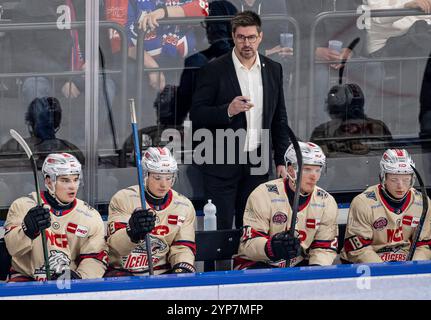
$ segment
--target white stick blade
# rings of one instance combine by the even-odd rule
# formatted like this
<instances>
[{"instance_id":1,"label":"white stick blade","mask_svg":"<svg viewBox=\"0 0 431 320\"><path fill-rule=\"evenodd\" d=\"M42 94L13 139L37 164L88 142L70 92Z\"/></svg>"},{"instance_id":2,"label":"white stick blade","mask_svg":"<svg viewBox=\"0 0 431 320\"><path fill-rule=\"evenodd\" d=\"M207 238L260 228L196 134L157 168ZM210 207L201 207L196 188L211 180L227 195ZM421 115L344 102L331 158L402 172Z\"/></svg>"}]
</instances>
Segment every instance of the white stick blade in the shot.
<instances>
[{"instance_id":1,"label":"white stick blade","mask_svg":"<svg viewBox=\"0 0 431 320\"><path fill-rule=\"evenodd\" d=\"M129 99L129 103L131 115L131 123L137 123L135 108L135 103L134 99Z\"/></svg>"},{"instance_id":2,"label":"white stick blade","mask_svg":"<svg viewBox=\"0 0 431 320\"><path fill-rule=\"evenodd\" d=\"M31 158L32 154L32 152L25 140L22 137L18 132L13 129L10 129L10 134L21 146L24 150L28 157L29 158Z\"/></svg>"}]
</instances>

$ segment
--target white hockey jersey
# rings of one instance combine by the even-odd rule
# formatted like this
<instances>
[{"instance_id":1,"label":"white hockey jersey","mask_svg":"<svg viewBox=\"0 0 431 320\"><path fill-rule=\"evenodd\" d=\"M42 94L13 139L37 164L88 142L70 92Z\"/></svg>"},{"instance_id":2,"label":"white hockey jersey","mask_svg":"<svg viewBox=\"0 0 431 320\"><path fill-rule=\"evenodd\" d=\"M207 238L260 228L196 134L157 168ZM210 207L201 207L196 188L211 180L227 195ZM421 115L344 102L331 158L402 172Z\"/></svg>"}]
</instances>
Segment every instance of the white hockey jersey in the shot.
<instances>
[{"instance_id":1,"label":"white hockey jersey","mask_svg":"<svg viewBox=\"0 0 431 320\"><path fill-rule=\"evenodd\" d=\"M185 262L193 266L196 252L194 223L195 219L195 210L190 200L171 189L168 194L167 202L161 209L157 211L155 227L150 235L154 274L161 274L171 269L175 265L181 262ZM132 186L116 193L111 200L109 207L108 228L108 242L111 267L115 269L126 270L136 275L144 275L149 273L145 239L137 244L131 241L126 231L127 224L133 211L141 205L138 186ZM147 203L147 208L151 206Z\"/></svg>"},{"instance_id":2,"label":"white hockey jersey","mask_svg":"<svg viewBox=\"0 0 431 320\"><path fill-rule=\"evenodd\" d=\"M250 267L258 261L277 267L286 267L286 260L272 261L266 256L264 248L268 239L275 234L290 229L292 210L288 198L284 179L280 178L260 185L249 196L244 214L244 225L238 253L234 258L235 269L243 269ZM336 257L337 251L338 227L337 223L338 207L333 197L322 189L316 186L305 202L299 209L296 226L303 251L302 255L290 261L290 266L296 265L305 258L309 260L309 264L331 265Z\"/></svg>"},{"instance_id":3,"label":"white hockey jersey","mask_svg":"<svg viewBox=\"0 0 431 320\"><path fill-rule=\"evenodd\" d=\"M373 263L389 261L405 261L409 250L412 237L415 230L418 225L422 211L422 194L413 188L411 188L408 194L404 205L399 212L393 210L384 198L382 192L381 185L379 184L370 187L362 193L355 197L352 202L350 207L346 229L344 245L341 254L341 258L346 261L353 263ZM425 222L413 260L426 260L431 259L431 249L430 251L431 237L430 230L431 224L429 208Z\"/></svg>"},{"instance_id":4,"label":"white hockey jersey","mask_svg":"<svg viewBox=\"0 0 431 320\"><path fill-rule=\"evenodd\" d=\"M104 275L108 262L107 248L104 236L104 224L99 213L83 201L76 199L72 208L57 216L55 211L51 208L51 226L45 232L47 242L49 263L51 274L59 274L67 267L76 272L84 279L89 278L99 278ZM23 276L40 281L46 280L43 249L41 235L32 240L25 235L22 228L23 220L29 210L37 205L36 192L24 197L22 197L14 201L10 207L5 224L5 240L8 251L12 257L11 278ZM42 193L43 203L48 204Z\"/></svg>"}]
</instances>

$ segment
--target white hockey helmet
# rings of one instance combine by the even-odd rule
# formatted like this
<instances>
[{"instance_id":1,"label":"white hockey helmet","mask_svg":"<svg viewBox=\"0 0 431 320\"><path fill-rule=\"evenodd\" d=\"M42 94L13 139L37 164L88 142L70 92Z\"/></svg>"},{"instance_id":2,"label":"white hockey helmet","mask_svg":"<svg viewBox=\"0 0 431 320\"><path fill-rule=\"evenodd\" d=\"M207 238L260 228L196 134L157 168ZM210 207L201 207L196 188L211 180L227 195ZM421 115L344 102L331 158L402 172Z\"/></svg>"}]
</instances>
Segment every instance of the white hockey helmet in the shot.
<instances>
[{"instance_id":1,"label":"white hockey helmet","mask_svg":"<svg viewBox=\"0 0 431 320\"><path fill-rule=\"evenodd\" d=\"M169 173L176 174L178 170L177 162L167 147L149 147L144 153L142 159L142 165L144 174L153 173Z\"/></svg>"},{"instance_id":2,"label":"white hockey helmet","mask_svg":"<svg viewBox=\"0 0 431 320\"><path fill-rule=\"evenodd\" d=\"M80 162L72 155L68 153L53 153L48 155L44 161L42 168L42 171L44 178L49 177L54 183L54 187L57 176L70 175L78 175L81 180L81 176L82 168ZM52 190L45 182L45 185L49 191L53 194L55 193L55 187Z\"/></svg>"},{"instance_id":3,"label":"white hockey helmet","mask_svg":"<svg viewBox=\"0 0 431 320\"><path fill-rule=\"evenodd\" d=\"M321 148L317 145L311 142L298 142L301 150L303 161L303 165L311 165L322 166L322 171L326 163L326 157ZM290 144L288 148L285 153L284 158L286 166L291 165L294 167L295 171L297 171L298 167L297 159L293 144Z\"/></svg>"},{"instance_id":4,"label":"white hockey helmet","mask_svg":"<svg viewBox=\"0 0 431 320\"><path fill-rule=\"evenodd\" d=\"M380 177L382 185L384 185L386 176L387 173L394 174L412 174L412 180L411 185L415 184L414 183L415 175L412 166L416 166L408 152L404 149L387 149L383 154L380 163Z\"/></svg>"},{"instance_id":5,"label":"white hockey helmet","mask_svg":"<svg viewBox=\"0 0 431 320\"><path fill-rule=\"evenodd\" d=\"M47 176L54 180L59 176L66 175L81 175L82 169L80 162L72 155L68 153L52 153L47 156L43 164L42 168L42 172L45 178Z\"/></svg>"}]
</instances>

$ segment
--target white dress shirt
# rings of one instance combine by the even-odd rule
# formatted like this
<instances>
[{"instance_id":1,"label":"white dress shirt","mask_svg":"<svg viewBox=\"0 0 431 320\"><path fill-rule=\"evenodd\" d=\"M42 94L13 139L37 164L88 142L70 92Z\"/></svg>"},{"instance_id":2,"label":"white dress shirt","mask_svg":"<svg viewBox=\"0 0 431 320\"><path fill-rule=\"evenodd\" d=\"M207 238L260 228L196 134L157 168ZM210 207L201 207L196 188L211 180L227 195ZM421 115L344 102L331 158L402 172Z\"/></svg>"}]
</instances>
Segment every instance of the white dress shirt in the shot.
<instances>
[{"instance_id":1,"label":"white dress shirt","mask_svg":"<svg viewBox=\"0 0 431 320\"><path fill-rule=\"evenodd\" d=\"M242 64L236 55L235 50L232 50L232 57L236 73L241 88L242 96L250 97L250 102L254 104L254 107L245 112L247 123L247 134L244 149L244 151L252 151L258 148L261 143L261 136L263 113L263 88L260 59L258 53L256 56L256 60L252 67L249 69Z\"/></svg>"}]
</instances>

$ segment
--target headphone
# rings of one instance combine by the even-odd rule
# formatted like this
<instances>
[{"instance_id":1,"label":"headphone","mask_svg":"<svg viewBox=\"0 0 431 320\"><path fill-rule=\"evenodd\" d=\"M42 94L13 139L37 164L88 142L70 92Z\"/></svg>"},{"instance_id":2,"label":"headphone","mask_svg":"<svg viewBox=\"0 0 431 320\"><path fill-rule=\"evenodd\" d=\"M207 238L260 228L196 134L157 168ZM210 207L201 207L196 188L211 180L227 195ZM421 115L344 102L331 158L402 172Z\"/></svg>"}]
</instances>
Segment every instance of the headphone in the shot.
<instances>
[{"instance_id":1,"label":"headphone","mask_svg":"<svg viewBox=\"0 0 431 320\"><path fill-rule=\"evenodd\" d=\"M59 100L54 97L42 97L40 98L35 98L30 104L27 111L25 116L25 120L29 130L30 134L38 137L42 139L52 138L59 129L61 121L61 114L62 112Z\"/></svg>"},{"instance_id":2,"label":"headphone","mask_svg":"<svg viewBox=\"0 0 431 320\"><path fill-rule=\"evenodd\" d=\"M328 93L327 100L327 107L330 114L339 115L348 115L349 119L363 115L364 99L364 94L362 90L359 85L351 83L346 84L342 84L342 78L344 70L345 65L347 58L344 58L341 63L342 65L339 71L339 83L331 88ZM351 51L357 45L360 40L360 37L354 39L348 47Z\"/></svg>"}]
</instances>

